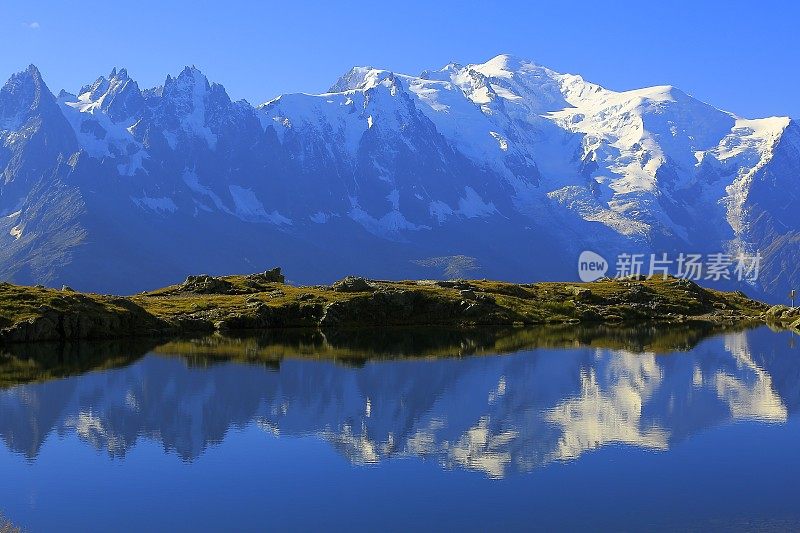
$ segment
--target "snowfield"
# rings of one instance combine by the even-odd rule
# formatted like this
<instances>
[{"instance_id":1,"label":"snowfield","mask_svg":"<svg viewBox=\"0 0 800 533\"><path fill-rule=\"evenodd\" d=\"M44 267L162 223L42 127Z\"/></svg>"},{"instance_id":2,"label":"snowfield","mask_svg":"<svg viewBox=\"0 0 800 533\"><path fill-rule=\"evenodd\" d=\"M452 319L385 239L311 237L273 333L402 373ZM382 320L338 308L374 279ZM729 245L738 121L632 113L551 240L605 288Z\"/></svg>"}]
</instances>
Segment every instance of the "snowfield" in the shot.
<instances>
[{"instance_id":1,"label":"snowfield","mask_svg":"<svg viewBox=\"0 0 800 533\"><path fill-rule=\"evenodd\" d=\"M9 279L115 286L126 274L91 271L90 257L118 256L122 246L143 248L148 253L126 257L161 282L204 268L225 271L249 269L260 261L295 261L298 280L328 280L344 273L435 277L442 274L419 267L426 257L471 257L487 276L521 279L575 276L571 266L584 248L612 254L622 251L765 253L766 280L753 289L775 295L800 280L796 271L784 267L798 257L799 214L800 129L789 117L747 119L711 106L670 85L618 92L507 54L478 65L451 64L413 76L367 66L350 69L323 94L287 94L257 106L230 100L223 86L212 82L192 66L157 87L144 90L121 68L76 91L52 95L34 66L12 78L0 92L0 166L7 176L0 188L0 213L20 212L0 237L0 274ZM225 249L211 261L208 246Z\"/></svg>"}]
</instances>

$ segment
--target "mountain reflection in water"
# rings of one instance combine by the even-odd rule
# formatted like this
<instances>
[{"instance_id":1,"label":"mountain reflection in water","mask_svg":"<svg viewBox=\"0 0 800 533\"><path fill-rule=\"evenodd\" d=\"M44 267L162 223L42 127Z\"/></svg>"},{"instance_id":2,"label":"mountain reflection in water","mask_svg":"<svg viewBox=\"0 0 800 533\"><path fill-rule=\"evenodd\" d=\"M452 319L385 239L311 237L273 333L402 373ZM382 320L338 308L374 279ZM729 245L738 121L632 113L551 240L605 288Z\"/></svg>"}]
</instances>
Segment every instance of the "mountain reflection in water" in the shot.
<instances>
[{"instance_id":1,"label":"mountain reflection in water","mask_svg":"<svg viewBox=\"0 0 800 533\"><path fill-rule=\"evenodd\" d=\"M742 418L782 423L796 411L800 398L800 360L789 347L789 334L762 329L724 333L688 326L680 328L596 329L552 328L471 331L385 330L334 335L311 331L251 338L213 338L172 342L154 348L153 343L84 345L77 347L17 347L0 361L0 438L8 448L34 461L49 434L74 434L87 444L114 457L122 457L142 439L151 439L190 462L210 447L224 441L229 430L254 425L275 436L314 436L325 440L355 464L377 463L396 457L429 457L445 468L475 470L495 479L550 463L571 460L611 442L661 451L705 428Z\"/></svg>"}]
</instances>

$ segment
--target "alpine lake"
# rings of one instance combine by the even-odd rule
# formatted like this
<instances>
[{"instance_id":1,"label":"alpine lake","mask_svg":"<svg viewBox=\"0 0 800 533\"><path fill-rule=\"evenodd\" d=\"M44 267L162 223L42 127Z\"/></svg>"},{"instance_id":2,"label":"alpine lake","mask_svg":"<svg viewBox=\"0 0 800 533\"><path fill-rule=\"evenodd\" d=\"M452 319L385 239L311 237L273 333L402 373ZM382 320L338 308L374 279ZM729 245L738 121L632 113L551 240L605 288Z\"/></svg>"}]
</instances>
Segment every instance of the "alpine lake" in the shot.
<instances>
[{"instance_id":1,"label":"alpine lake","mask_svg":"<svg viewBox=\"0 0 800 533\"><path fill-rule=\"evenodd\" d=\"M24 531L274 531L313 530L386 531L610 530L800 530L800 416L800 340L791 332L760 328L739 330L686 324L680 326L487 328L465 330L428 328L373 328L336 331L294 330L254 336L219 335L171 340L8 345L0 358L0 512Z\"/></svg>"}]
</instances>

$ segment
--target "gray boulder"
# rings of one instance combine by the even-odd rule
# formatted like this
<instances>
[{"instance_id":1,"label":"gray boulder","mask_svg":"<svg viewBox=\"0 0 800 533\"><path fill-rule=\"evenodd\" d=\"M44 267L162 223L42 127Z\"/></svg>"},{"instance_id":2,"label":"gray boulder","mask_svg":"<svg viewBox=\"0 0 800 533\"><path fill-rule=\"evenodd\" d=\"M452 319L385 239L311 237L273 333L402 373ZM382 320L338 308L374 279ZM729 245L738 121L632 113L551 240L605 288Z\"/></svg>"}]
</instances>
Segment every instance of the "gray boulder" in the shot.
<instances>
[{"instance_id":1,"label":"gray boulder","mask_svg":"<svg viewBox=\"0 0 800 533\"><path fill-rule=\"evenodd\" d=\"M333 284L332 289L337 292L371 292L376 289L371 285L367 279L361 277L349 276Z\"/></svg>"}]
</instances>

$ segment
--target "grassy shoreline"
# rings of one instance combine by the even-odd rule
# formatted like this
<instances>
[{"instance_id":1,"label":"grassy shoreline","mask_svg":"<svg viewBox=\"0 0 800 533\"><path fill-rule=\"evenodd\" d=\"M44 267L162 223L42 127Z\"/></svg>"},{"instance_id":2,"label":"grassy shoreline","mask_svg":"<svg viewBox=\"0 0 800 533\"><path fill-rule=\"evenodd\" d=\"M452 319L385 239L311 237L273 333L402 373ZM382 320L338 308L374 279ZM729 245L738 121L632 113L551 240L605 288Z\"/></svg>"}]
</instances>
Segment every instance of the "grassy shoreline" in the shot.
<instances>
[{"instance_id":1,"label":"grassy shoreline","mask_svg":"<svg viewBox=\"0 0 800 533\"><path fill-rule=\"evenodd\" d=\"M425 281L388 281L349 277L330 286L295 286L284 283L279 268L260 274L221 277L191 276L183 283L128 297L78 293L67 288L60 290L0 283L0 343L166 336L244 330L264 331L291 328L315 328L328 329L362 327L419 326L473 327L478 326L527 326L545 324L614 324L707 322L718 325L752 323L789 327L800 318L800 314L782 306L770 307L739 292L729 293L707 289L684 279L606 279L590 283L548 283L517 284L485 280Z\"/></svg>"}]
</instances>

